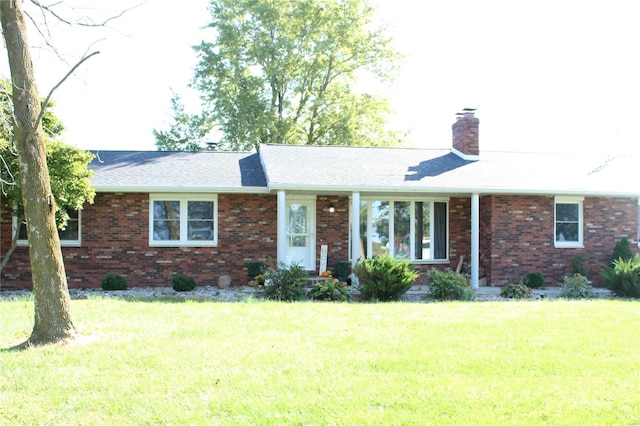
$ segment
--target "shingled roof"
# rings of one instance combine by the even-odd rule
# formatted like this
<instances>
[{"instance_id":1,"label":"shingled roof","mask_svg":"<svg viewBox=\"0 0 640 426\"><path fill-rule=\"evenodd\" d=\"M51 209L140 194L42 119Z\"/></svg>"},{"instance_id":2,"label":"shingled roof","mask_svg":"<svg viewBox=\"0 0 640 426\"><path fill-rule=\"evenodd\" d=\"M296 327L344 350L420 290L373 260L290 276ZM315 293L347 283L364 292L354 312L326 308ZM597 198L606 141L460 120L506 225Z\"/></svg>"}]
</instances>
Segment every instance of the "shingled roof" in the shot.
<instances>
[{"instance_id":1,"label":"shingled roof","mask_svg":"<svg viewBox=\"0 0 640 426\"><path fill-rule=\"evenodd\" d=\"M116 191L123 192L170 192L179 191L208 192L266 192L266 181L258 154L254 153L218 152L124 151L95 151L96 157L88 167L94 171L93 184L97 191L102 192Z\"/></svg>"},{"instance_id":2,"label":"shingled roof","mask_svg":"<svg viewBox=\"0 0 640 426\"><path fill-rule=\"evenodd\" d=\"M96 172L92 182L99 192L117 191L122 192L265 192L277 190L306 191L322 193L376 192L450 194L518 194L638 196L640 191L631 175L638 160L630 156L609 157L530 153L483 152L477 161L464 160L449 150L399 148L291 145L262 145L259 153L212 152L120 151L98 151L90 167Z\"/></svg>"},{"instance_id":3,"label":"shingled roof","mask_svg":"<svg viewBox=\"0 0 640 426\"><path fill-rule=\"evenodd\" d=\"M268 186L272 189L302 190L306 189L342 191L455 193L459 194L478 193L606 195L626 195L637 196L640 191L631 176L636 159L628 156L609 158L594 156L508 152L482 152L479 161L467 161L448 150L400 148L290 145L263 145L260 152L265 168Z\"/></svg>"}]
</instances>

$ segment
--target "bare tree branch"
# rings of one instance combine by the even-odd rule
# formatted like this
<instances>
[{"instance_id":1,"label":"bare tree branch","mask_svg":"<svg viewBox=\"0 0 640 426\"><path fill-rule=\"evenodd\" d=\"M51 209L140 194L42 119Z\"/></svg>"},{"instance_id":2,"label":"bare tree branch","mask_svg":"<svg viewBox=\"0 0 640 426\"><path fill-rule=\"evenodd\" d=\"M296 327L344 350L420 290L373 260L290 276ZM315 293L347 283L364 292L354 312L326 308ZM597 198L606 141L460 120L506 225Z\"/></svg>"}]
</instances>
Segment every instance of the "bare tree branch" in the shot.
<instances>
[{"instance_id":1,"label":"bare tree branch","mask_svg":"<svg viewBox=\"0 0 640 426\"><path fill-rule=\"evenodd\" d=\"M37 0L31 0L32 3L37 6L43 10L45 10L61 22L70 25L77 25L87 27L103 27L107 25L110 21L117 19L121 17L126 13L143 5L144 3L140 3L122 11L118 14L110 17L106 19L100 23L90 22L92 23L82 22L73 22L66 19L60 16L60 15L53 11L54 7L60 4L60 2L52 4L47 6L42 4Z\"/></svg>"},{"instance_id":2,"label":"bare tree branch","mask_svg":"<svg viewBox=\"0 0 640 426\"><path fill-rule=\"evenodd\" d=\"M73 66L67 73L50 91L42 104L42 107L36 121L36 126L37 128L37 123L41 122L53 93L59 86L63 84L66 79L83 63L90 58L100 53L99 51L94 51L88 55L83 57L80 61Z\"/></svg>"}]
</instances>

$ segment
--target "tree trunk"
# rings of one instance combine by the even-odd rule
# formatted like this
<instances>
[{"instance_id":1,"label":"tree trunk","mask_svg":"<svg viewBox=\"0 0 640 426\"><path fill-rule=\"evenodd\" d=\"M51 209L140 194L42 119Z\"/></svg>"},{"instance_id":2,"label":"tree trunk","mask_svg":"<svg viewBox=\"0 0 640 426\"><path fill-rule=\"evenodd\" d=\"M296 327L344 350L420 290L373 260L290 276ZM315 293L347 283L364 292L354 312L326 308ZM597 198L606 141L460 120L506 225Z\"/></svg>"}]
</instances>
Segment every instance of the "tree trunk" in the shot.
<instances>
[{"instance_id":1,"label":"tree trunk","mask_svg":"<svg viewBox=\"0 0 640 426\"><path fill-rule=\"evenodd\" d=\"M13 91L14 117L14 135L18 156L24 208L27 227L35 306L35 321L33 330L26 344L35 345L59 342L74 338L76 334L70 311L70 301L61 249L55 222L55 205L51 192L44 140L40 116L41 107L30 53L21 1L17 0L0 0L0 18L8 55Z\"/></svg>"}]
</instances>

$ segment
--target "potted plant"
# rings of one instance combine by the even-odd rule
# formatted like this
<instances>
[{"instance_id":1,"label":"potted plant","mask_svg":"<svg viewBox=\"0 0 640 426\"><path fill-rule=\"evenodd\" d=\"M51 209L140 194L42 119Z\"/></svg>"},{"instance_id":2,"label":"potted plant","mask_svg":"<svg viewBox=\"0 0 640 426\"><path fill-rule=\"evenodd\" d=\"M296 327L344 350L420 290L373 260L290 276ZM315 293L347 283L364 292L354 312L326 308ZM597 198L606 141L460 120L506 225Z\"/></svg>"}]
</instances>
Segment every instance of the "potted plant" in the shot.
<instances>
[{"instance_id":1,"label":"potted plant","mask_svg":"<svg viewBox=\"0 0 640 426\"><path fill-rule=\"evenodd\" d=\"M345 282L349 285L351 284L351 280L350 276L351 272L351 264L347 261L337 261L334 266L333 273L336 279L337 279L341 282Z\"/></svg>"}]
</instances>

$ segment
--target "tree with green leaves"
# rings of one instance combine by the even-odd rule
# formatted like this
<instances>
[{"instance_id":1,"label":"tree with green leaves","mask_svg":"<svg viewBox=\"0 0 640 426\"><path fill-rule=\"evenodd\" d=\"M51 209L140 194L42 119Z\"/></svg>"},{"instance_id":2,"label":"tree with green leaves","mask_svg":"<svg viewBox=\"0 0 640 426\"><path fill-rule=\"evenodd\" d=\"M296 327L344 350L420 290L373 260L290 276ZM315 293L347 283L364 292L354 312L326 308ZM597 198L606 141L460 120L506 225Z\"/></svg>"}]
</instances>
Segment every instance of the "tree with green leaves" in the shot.
<instances>
[{"instance_id":1,"label":"tree with green leaves","mask_svg":"<svg viewBox=\"0 0 640 426\"><path fill-rule=\"evenodd\" d=\"M161 150L203 149L206 136L212 131L220 135L220 148L226 150L245 150L258 149L261 143L312 144L317 145L392 145L400 142L400 137L386 127L390 107L386 99L356 90L359 77L372 76L382 82L389 82L395 74L399 57L381 27L376 27L373 20L374 9L367 0L275 0L271 1L241 0L210 0L212 40L201 42L195 49L199 57L192 86L199 91L202 103L202 112L194 115L187 114L178 95L173 100L174 122L169 131L154 131L157 147Z\"/></svg>"}]
</instances>

